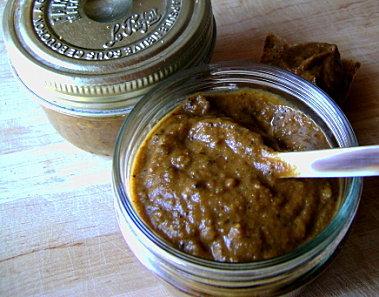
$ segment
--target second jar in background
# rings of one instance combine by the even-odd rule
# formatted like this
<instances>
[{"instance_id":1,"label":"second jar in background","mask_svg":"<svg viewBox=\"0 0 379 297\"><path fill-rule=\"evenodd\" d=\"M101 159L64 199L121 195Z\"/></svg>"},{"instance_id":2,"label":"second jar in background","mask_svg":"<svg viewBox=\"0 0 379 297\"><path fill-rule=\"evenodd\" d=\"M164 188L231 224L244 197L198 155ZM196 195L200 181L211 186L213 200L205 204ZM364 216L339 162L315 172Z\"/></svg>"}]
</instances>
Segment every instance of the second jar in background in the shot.
<instances>
[{"instance_id":1,"label":"second jar in background","mask_svg":"<svg viewBox=\"0 0 379 297\"><path fill-rule=\"evenodd\" d=\"M97 154L112 155L115 139L122 122L138 100L158 82L182 69L208 62L212 53L216 32L210 1L153 0L149 1L113 1L107 4L97 1L79 1L75 6L69 5L59 8L59 14L53 0L41 1L12 0L8 2L5 10L3 23L5 40L10 60L19 78L34 94L33 98L44 108L49 120L59 133L70 142L80 148Z\"/></svg>"}]
</instances>

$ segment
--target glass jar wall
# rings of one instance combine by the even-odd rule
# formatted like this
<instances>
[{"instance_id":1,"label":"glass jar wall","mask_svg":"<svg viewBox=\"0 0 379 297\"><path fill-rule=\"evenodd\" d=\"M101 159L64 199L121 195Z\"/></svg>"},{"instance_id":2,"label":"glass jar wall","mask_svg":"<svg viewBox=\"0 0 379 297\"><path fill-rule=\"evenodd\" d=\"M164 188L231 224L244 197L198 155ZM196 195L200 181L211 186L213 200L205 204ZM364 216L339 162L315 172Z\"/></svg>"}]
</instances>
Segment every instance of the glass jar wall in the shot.
<instances>
[{"instance_id":1,"label":"glass jar wall","mask_svg":"<svg viewBox=\"0 0 379 297\"><path fill-rule=\"evenodd\" d=\"M121 230L127 243L138 259L147 267L166 281L181 291L195 295L238 296L251 296L278 295L288 293L298 289L318 275L332 258L350 226L358 206L362 185L361 178L341 179L341 200L339 208L331 222L319 235L285 255L267 260L245 263L223 263L201 259L184 253L174 248L150 229L138 215L131 200L129 187L131 167L138 148L154 125L188 96L198 92L229 91L243 88L264 89L283 97L310 117L322 128L333 146L345 147L358 145L353 130L343 113L324 92L307 82L288 72L269 66L252 64L247 66L210 66L189 70L157 86L139 102L123 124L116 145L113 168L113 176L115 196L115 205Z\"/></svg>"}]
</instances>

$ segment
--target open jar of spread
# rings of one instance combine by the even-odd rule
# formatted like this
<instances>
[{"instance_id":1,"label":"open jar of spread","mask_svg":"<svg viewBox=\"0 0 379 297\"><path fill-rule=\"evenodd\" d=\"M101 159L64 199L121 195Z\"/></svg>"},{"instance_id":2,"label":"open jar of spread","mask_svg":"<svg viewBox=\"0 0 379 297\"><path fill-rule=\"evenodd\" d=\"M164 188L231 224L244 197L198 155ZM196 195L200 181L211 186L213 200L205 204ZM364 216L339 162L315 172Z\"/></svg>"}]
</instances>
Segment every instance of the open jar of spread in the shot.
<instances>
[{"instance_id":1,"label":"open jar of spread","mask_svg":"<svg viewBox=\"0 0 379 297\"><path fill-rule=\"evenodd\" d=\"M265 159L265 153L274 150L306 150L330 147L345 147L358 145L353 130L342 112L324 92L299 77L274 67L253 64L246 66L206 66L186 71L162 83L145 96L136 106L123 124L116 145L113 168L115 203L120 228L128 245L140 261L164 280L183 292L196 295L235 296L252 296L279 295L298 290L322 271L332 258L350 226L358 206L362 185L362 178L330 179L275 179Z\"/></svg>"},{"instance_id":2,"label":"open jar of spread","mask_svg":"<svg viewBox=\"0 0 379 297\"><path fill-rule=\"evenodd\" d=\"M35 94L35 99L43 108L52 124L62 136L75 145L85 150L95 153L109 155L113 153L114 142L121 123L136 103L153 85L181 69L208 62L213 49L216 31L210 0L198 1L168 0L120 0L116 1L84 0L67 1L45 0L9 0L5 9L3 23L6 45L11 63L21 81Z\"/></svg>"}]
</instances>

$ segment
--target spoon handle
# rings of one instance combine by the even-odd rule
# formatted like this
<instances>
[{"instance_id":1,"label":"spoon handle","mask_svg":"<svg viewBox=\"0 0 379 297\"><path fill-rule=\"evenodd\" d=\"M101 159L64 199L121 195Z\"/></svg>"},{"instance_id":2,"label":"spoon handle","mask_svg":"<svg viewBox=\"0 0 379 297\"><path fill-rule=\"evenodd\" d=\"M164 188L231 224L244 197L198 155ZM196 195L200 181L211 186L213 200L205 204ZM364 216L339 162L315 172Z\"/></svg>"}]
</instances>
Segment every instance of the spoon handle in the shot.
<instances>
[{"instance_id":1,"label":"spoon handle","mask_svg":"<svg viewBox=\"0 0 379 297\"><path fill-rule=\"evenodd\" d=\"M364 146L344 148L327 149L323 150L300 152L291 152L277 153L277 157L292 167L283 177L343 177L366 176L375 176L379 175L379 145L373 145L371 146Z\"/></svg>"}]
</instances>

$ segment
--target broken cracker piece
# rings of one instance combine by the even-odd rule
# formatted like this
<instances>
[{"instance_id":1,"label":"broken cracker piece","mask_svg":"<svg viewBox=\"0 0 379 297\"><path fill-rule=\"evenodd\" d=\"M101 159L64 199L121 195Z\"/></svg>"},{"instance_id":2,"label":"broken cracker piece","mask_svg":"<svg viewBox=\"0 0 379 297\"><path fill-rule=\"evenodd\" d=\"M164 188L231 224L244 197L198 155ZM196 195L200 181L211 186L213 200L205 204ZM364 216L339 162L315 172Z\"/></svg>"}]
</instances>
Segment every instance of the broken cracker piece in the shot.
<instances>
[{"instance_id":1,"label":"broken cracker piece","mask_svg":"<svg viewBox=\"0 0 379 297\"><path fill-rule=\"evenodd\" d=\"M321 88L341 106L345 104L352 81L360 65L360 63L349 60L341 60L337 46L333 44L313 42L309 43L290 45L283 39L273 34L269 34L266 38L261 59L261 63L273 65L290 71L300 76Z\"/></svg>"}]
</instances>

